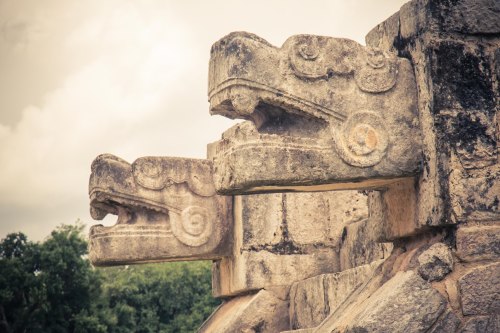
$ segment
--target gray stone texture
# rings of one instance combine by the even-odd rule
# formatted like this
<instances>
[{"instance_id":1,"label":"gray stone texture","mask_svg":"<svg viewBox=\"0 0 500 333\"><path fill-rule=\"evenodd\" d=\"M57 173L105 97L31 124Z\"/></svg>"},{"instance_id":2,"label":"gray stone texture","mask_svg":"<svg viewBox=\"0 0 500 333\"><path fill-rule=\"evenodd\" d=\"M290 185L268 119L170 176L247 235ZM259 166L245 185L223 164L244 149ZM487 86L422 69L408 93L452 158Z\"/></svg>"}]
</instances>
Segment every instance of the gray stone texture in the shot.
<instances>
[{"instance_id":1,"label":"gray stone texture","mask_svg":"<svg viewBox=\"0 0 500 333\"><path fill-rule=\"evenodd\" d=\"M252 294L246 295L233 298L226 301L211 315L198 331L200 333L228 333L232 332L251 333L274 333L283 331L288 329L288 302L278 297L269 291L262 290Z\"/></svg>"},{"instance_id":2,"label":"gray stone texture","mask_svg":"<svg viewBox=\"0 0 500 333\"><path fill-rule=\"evenodd\" d=\"M473 318L466 322L464 326L457 333L496 333L500 332L500 314L495 314L497 315L478 317Z\"/></svg>"},{"instance_id":3,"label":"gray stone texture","mask_svg":"<svg viewBox=\"0 0 500 333\"><path fill-rule=\"evenodd\" d=\"M463 261L470 262L484 260L500 260L500 225L477 225L475 226L459 226L456 235L457 256Z\"/></svg>"},{"instance_id":4,"label":"gray stone texture","mask_svg":"<svg viewBox=\"0 0 500 333\"><path fill-rule=\"evenodd\" d=\"M498 131L497 126L498 108L496 100L499 96L498 73L499 19L498 5L492 1L466 0L448 1L414 0L404 5L399 12L372 30L366 37L367 45L393 51L411 60L414 67L419 92L418 107L423 139L423 173L418 182L416 225L422 227L469 221L499 221L500 171L498 160Z\"/></svg>"},{"instance_id":5,"label":"gray stone texture","mask_svg":"<svg viewBox=\"0 0 500 333\"><path fill-rule=\"evenodd\" d=\"M448 308L442 316L441 316L427 333L455 333L460 325L461 323L460 319L454 314L455 313Z\"/></svg>"},{"instance_id":6,"label":"gray stone texture","mask_svg":"<svg viewBox=\"0 0 500 333\"><path fill-rule=\"evenodd\" d=\"M363 293L353 293L351 303L340 312L334 313L314 331L320 333L325 332L345 333L372 332L415 333L428 331L445 310L446 306L446 300L424 280L412 271L399 272L373 292Z\"/></svg>"},{"instance_id":7,"label":"gray stone texture","mask_svg":"<svg viewBox=\"0 0 500 333\"><path fill-rule=\"evenodd\" d=\"M290 321L292 329L312 328L317 326L331 313L335 312L339 305L347 299L353 291L372 276L374 272L380 265L383 261L377 261L370 264L352 268L338 273L324 274L300 281L292 285L290 292Z\"/></svg>"},{"instance_id":8,"label":"gray stone texture","mask_svg":"<svg viewBox=\"0 0 500 333\"><path fill-rule=\"evenodd\" d=\"M312 333L316 330L313 328L309 328L311 329L302 329L287 331L283 331L280 333Z\"/></svg>"},{"instance_id":9,"label":"gray stone texture","mask_svg":"<svg viewBox=\"0 0 500 333\"><path fill-rule=\"evenodd\" d=\"M442 243L435 243L426 250L418 257L418 261L419 265L418 270L419 274L427 281L440 281L448 274L453 270L453 257L450 248L446 245Z\"/></svg>"},{"instance_id":10,"label":"gray stone texture","mask_svg":"<svg viewBox=\"0 0 500 333\"><path fill-rule=\"evenodd\" d=\"M343 271L356 267L367 264L374 261L388 257L392 249L392 243L377 243L377 235L373 233L374 225L373 220L369 219L364 220L350 224L344 227L341 239L340 254L340 270Z\"/></svg>"},{"instance_id":11,"label":"gray stone texture","mask_svg":"<svg viewBox=\"0 0 500 333\"><path fill-rule=\"evenodd\" d=\"M465 316L474 315L487 315L500 313L500 262L495 263L475 268L463 276L458 281L461 298L462 311Z\"/></svg>"}]
</instances>

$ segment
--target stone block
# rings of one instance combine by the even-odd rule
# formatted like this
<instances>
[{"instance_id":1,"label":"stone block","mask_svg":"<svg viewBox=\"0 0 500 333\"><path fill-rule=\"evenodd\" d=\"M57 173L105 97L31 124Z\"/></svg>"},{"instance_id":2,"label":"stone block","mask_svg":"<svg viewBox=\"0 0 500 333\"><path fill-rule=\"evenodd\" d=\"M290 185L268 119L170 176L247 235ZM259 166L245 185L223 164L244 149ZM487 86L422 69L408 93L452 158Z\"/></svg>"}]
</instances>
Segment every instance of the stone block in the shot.
<instances>
[{"instance_id":1,"label":"stone block","mask_svg":"<svg viewBox=\"0 0 500 333\"><path fill-rule=\"evenodd\" d=\"M220 306L216 310L198 330L199 333L226 333L230 332L253 333L274 333L283 331L289 329L288 308L288 302L278 297L269 291L262 290L256 293L237 297L227 300Z\"/></svg>"},{"instance_id":2,"label":"stone block","mask_svg":"<svg viewBox=\"0 0 500 333\"><path fill-rule=\"evenodd\" d=\"M374 28L366 37L367 45L395 51L400 55L412 60L414 67L419 94L418 105L423 143L423 169L418 181L417 191L416 228L466 222L470 220L479 221L494 221L500 219L499 195L500 189L498 162L498 124L497 111L498 85L494 77L498 38L494 25L498 25L498 6L491 1L483 0L432 1L428 0L415 0L404 4L398 14L399 32L393 28L394 16Z\"/></svg>"},{"instance_id":3,"label":"stone block","mask_svg":"<svg viewBox=\"0 0 500 333\"><path fill-rule=\"evenodd\" d=\"M500 221L500 169L497 164L478 172L465 172L460 168L461 163L456 159L452 158L449 164L451 168L448 180L448 184L450 200L450 211L454 213L451 216L454 221L462 223L468 221L487 222Z\"/></svg>"},{"instance_id":4,"label":"stone block","mask_svg":"<svg viewBox=\"0 0 500 333\"><path fill-rule=\"evenodd\" d=\"M496 0L458 0L453 2L441 1L429 1L429 8L434 18L437 22L441 31L454 32L471 35L482 34L487 35L500 33L500 3Z\"/></svg>"},{"instance_id":5,"label":"stone block","mask_svg":"<svg viewBox=\"0 0 500 333\"><path fill-rule=\"evenodd\" d=\"M430 330L425 333L455 333L460 325L461 323L460 319L454 314L454 312L449 309L447 309L444 314L440 317Z\"/></svg>"},{"instance_id":6,"label":"stone block","mask_svg":"<svg viewBox=\"0 0 500 333\"><path fill-rule=\"evenodd\" d=\"M338 245L345 225L364 219L368 216L367 196L355 191L340 191L334 192L267 194L234 197L238 207L241 207L241 214L235 209L235 214L241 219L243 236L242 247L247 250L256 250L275 247L275 252L279 252L278 246L288 241L297 247L320 246L334 247ZM305 249L296 249L300 251Z\"/></svg>"},{"instance_id":7,"label":"stone block","mask_svg":"<svg viewBox=\"0 0 500 333\"><path fill-rule=\"evenodd\" d=\"M418 270L419 274L427 281L438 281L442 280L445 276L453 270L453 257L450 248L446 245L442 243L435 243L421 254L418 258L419 267Z\"/></svg>"},{"instance_id":8,"label":"stone block","mask_svg":"<svg viewBox=\"0 0 500 333\"><path fill-rule=\"evenodd\" d=\"M483 260L500 260L500 225L478 225L476 226L459 226L456 235L456 245L457 249L456 254L461 260L468 262Z\"/></svg>"},{"instance_id":9,"label":"stone block","mask_svg":"<svg viewBox=\"0 0 500 333\"><path fill-rule=\"evenodd\" d=\"M368 202L370 214L370 225L373 230L373 238L380 242L386 242L415 235L422 231L426 230L427 226L419 224L417 208L418 203L416 185L414 179L409 179L391 184L388 188L382 191L373 191L369 192L369 198Z\"/></svg>"},{"instance_id":10,"label":"stone block","mask_svg":"<svg viewBox=\"0 0 500 333\"><path fill-rule=\"evenodd\" d=\"M495 314L497 315L477 317L473 318L466 322L462 328L457 332L462 333L496 333L500 332L500 314Z\"/></svg>"},{"instance_id":11,"label":"stone block","mask_svg":"<svg viewBox=\"0 0 500 333\"><path fill-rule=\"evenodd\" d=\"M236 196L234 200L234 247L231 255L213 263L213 292L215 296L228 296L273 286L289 286L294 282L325 273L340 271L339 252L345 225L355 225L367 217L367 195L353 191L332 192L265 194ZM371 257L357 260L367 260Z\"/></svg>"},{"instance_id":12,"label":"stone block","mask_svg":"<svg viewBox=\"0 0 500 333\"><path fill-rule=\"evenodd\" d=\"M374 45L374 42L379 43L379 48L388 49L400 43L412 43L415 38L420 37L426 33L436 33L441 32L466 34L471 35L492 35L500 33L500 8L497 0L467 0L447 1L425 0L413 0L404 4L397 13L378 25L368 33L366 38L367 44ZM396 30L395 26L399 26L399 30Z\"/></svg>"},{"instance_id":13,"label":"stone block","mask_svg":"<svg viewBox=\"0 0 500 333\"><path fill-rule=\"evenodd\" d=\"M372 276L374 271L379 267L382 261L377 261L370 264L357 267L337 273L328 274L324 274L300 281L293 284L290 290L290 320L292 329L312 328L318 326L329 314L334 312L343 301L359 286Z\"/></svg>"},{"instance_id":14,"label":"stone block","mask_svg":"<svg viewBox=\"0 0 500 333\"><path fill-rule=\"evenodd\" d=\"M89 250L89 258L94 265L101 266L166 261L216 259L229 255L231 250L232 218L232 198L216 195L212 175L212 163L207 160L169 157L141 157L131 164L118 157L111 155L101 155L93 161L89 187L91 214L94 219L101 219L108 214L118 215L117 224L107 227L97 224L90 229Z\"/></svg>"},{"instance_id":15,"label":"stone block","mask_svg":"<svg viewBox=\"0 0 500 333\"><path fill-rule=\"evenodd\" d=\"M216 261L214 263L212 267L212 292L215 297L224 297L237 295L264 288L269 288L279 286L289 286L294 282L327 272L335 272L339 270L338 257L333 249L320 249L313 253L307 254L287 254L273 253L265 250L259 251L243 251L239 254Z\"/></svg>"},{"instance_id":16,"label":"stone block","mask_svg":"<svg viewBox=\"0 0 500 333\"><path fill-rule=\"evenodd\" d=\"M367 196L356 191L339 191L335 192L303 193L295 195L286 194L287 201L286 212L289 219L288 230L291 238L298 244L336 244L339 240L339 235L343 235L343 228L348 225L356 223L367 219L368 213ZM312 230L310 226L314 226Z\"/></svg>"},{"instance_id":17,"label":"stone block","mask_svg":"<svg viewBox=\"0 0 500 333\"><path fill-rule=\"evenodd\" d=\"M461 277L458 281L462 307L462 311L465 316L474 315L487 315L500 313L500 263L497 262L492 264L478 267Z\"/></svg>"},{"instance_id":18,"label":"stone block","mask_svg":"<svg viewBox=\"0 0 500 333\"><path fill-rule=\"evenodd\" d=\"M469 141L467 136L460 138L460 134L473 135L485 135L485 124L479 124L478 113L482 113L487 117L494 113L495 101L495 96L492 85L492 66L493 60L488 51L488 44L482 43L468 43L464 41L436 40L428 46L429 61L431 66L429 74L432 78L433 84L432 88L434 104L433 114L449 110L460 110L477 112L474 114L458 114L456 122L460 122L464 129L453 125L455 138L465 143ZM471 131L471 127L477 127L475 131Z\"/></svg>"},{"instance_id":19,"label":"stone block","mask_svg":"<svg viewBox=\"0 0 500 333\"><path fill-rule=\"evenodd\" d=\"M379 236L372 231L377 228L373 226L373 220L369 219L366 219L361 221L345 226L342 235L340 249L340 265L341 271L371 263L380 259L387 258L392 250L392 243L381 244L377 242Z\"/></svg>"},{"instance_id":20,"label":"stone block","mask_svg":"<svg viewBox=\"0 0 500 333\"><path fill-rule=\"evenodd\" d=\"M397 332L427 332L446 309L446 300L424 280L412 271L398 272L398 273L374 292L364 293L353 293L349 304L339 313L334 313L317 328L316 332L341 332L345 333L366 332L374 333Z\"/></svg>"}]
</instances>

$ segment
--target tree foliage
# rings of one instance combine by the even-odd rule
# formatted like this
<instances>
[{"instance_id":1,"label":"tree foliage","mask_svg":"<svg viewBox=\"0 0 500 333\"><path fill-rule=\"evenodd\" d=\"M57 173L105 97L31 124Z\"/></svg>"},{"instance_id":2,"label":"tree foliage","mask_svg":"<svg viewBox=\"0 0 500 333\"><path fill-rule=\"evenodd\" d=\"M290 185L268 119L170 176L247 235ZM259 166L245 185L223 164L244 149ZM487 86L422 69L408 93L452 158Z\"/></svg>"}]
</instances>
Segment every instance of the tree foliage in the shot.
<instances>
[{"instance_id":1,"label":"tree foliage","mask_svg":"<svg viewBox=\"0 0 500 333\"><path fill-rule=\"evenodd\" d=\"M23 233L8 234L0 243L0 333L35 332L116 333L139 332L193 332L214 309L219 302L212 298L210 284L210 264L205 262L161 264L94 269L86 258L88 244L82 234L83 225L63 225L52 232L50 236L42 243L31 243Z\"/></svg>"},{"instance_id":2,"label":"tree foliage","mask_svg":"<svg viewBox=\"0 0 500 333\"><path fill-rule=\"evenodd\" d=\"M103 272L106 282L103 286L105 296L109 301L109 306L115 316L116 325L110 332L122 333L129 332L145 333L154 332L194 332L202 322L213 310L217 303L211 296L210 277L209 266L203 262L194 262L192 263L177 263L109 268Z\"/></svg>"}]
</instances>

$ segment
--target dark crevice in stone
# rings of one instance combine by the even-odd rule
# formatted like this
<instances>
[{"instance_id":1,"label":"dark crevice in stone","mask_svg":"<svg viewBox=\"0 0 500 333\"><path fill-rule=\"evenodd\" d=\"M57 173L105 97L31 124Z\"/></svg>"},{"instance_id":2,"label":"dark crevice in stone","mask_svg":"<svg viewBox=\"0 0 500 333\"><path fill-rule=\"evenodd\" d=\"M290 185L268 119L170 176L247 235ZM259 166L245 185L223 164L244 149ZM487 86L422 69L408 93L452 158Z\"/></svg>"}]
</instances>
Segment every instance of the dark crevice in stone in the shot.
<instances>
[{"instance_id":1,"label":"dark crevice in stone","mask_svg":"<svg viewBox=\"0 0 500 333\"><path fill-rule=\"evenodd\" d=\"M493 91L491 77L492 77L488 59L484 53L483 48L479 45L478 51L474 54L465 49L465 44L452 41L442 41L431 51L433 87L434 85L434 112L437 113L444 109L452 109L457 107L458 105L465 110L483 110L488 113L494 112L495 98Z\"/></svg>"}]
</instances>

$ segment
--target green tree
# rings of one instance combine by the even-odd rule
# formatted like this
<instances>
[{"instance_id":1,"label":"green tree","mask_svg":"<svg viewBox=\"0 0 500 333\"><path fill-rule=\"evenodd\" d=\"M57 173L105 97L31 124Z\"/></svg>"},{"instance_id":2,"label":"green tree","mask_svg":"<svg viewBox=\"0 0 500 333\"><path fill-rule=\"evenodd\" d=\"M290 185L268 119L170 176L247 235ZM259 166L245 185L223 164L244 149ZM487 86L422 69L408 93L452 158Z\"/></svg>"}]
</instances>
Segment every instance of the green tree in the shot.
<instances>
[{"instance_id":1,"label":"green tree","mask_svg":"<svg viewBox=\"0 0 500 333\"><path fill-rule=\"evenodd\" d=\"M94 272L89 263L84 257L87 251L87 244L82 235L83 225L63 225L52 232L47 240L41 244L29 242L23 233L9 234L0 244L0 269L2 273L0 279L0 332L106 332L107 327L105 318L100 318L98 308L100 293L100 280L98 275Z\"/></svg>"},{"instance_id":2,"label":"green tree","mask_svg":"<svg viewBox=\"0 0 500 333\"><path fill-rule=\"evenodd\" d=\"M110 268L104 270L105 280L103 287L104 293L109 301L109 305L117 320L116 326L110 328L109 332L118 333L139 332L137 333L166 332L194 332L213 311L220 302L211 296L210 267L210 262L182 262L180 263L156 264Z\"/></svg>"},{"instance_id":3,"label":"green tree","mask_svg":"<svg viewBox=\"0 0 500 333\"><path fill-rule=\"evenodd\" d=\"M35 331L41 328L39 323L44 316L46 309L46 298L45 289L42 281L36 277L39 270L38 260L39 254L39 246L28 241L26 235L22 233L14 233L8 235L0 244L0 332L24 332L30 330Z\"/></svg>"},{"instance_id":4,"label":"green tree","mask_svg":"<svg viewBox=\"0 0 500 333\"><path fill-rule=\"evenodd\" d=\"M63 225L52 232L50 236L40 247L39 264L40 268L38 278L42 280L46 289L46 296L47 306L50 310L45 319L45 332L106 332L106 319L99 316L99 312L95 305L100 303L100 278L92 268L88 260L84 257L87 253L87 243L82 233L84 227L81 223L75 225Z\"/></svg>"},{"instance_id":5,"label":"green tree","mask_svg":"<svg viewBox=\"0 0 500 333\"><path fill-rule=\"evenodd\" d=\"M83 225L60 225L43 243L31 243L23 233L8 234L0 243L0 333L36 332L45 333L70 332L74 333L183 332L194 332L214 309L219 302L211 297L210 262L204 262L157 264L134 266L125 266L103 269L94 269L86 258L87 250L87 243L82 233Z\"/></svg>"}]
</instances>

